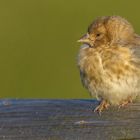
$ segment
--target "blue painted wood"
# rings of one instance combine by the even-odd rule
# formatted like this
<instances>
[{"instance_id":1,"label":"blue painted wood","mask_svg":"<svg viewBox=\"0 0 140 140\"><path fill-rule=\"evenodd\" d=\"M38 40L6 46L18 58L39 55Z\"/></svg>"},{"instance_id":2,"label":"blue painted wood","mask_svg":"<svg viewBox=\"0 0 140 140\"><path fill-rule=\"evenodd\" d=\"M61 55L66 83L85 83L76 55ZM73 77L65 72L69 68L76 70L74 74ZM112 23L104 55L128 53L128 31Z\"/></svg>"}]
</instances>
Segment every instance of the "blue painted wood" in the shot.
<instances>
[{"instance_id":1,"label":"blue painted wood","mask_svg":"<svg viewBox=\"0 0 140 140\"><path fill-rule=\"evenodd\" d=\"M120 109L116 108L111 108L103 112L101 116L91 111L97 106L98 102L94 100L35 100L11 100L0 100L0 140L136 140L140 139L140 103L136 103Z\"/></svg>"}]
</instances>

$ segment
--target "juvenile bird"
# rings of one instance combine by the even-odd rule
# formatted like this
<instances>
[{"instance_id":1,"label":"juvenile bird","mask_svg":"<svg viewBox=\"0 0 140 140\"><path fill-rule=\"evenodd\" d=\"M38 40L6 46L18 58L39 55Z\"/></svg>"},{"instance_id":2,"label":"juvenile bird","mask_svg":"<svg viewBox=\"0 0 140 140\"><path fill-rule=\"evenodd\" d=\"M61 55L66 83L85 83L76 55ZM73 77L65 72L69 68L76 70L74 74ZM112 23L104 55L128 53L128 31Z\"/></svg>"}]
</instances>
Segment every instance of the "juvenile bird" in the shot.
<instances>
[{"instance_id":1,"label":"juvenile bird","mask_svg":"<svg viewBox=\"0 0 140 140\"><path fill-rule=\"evenodd\" d=\"M87 88L91 96L96 97L100 102L99 106L96 107L94 111L100 113L111 105L113 106L117 106L121 107L126 105L136 99L140 94L140 37L135 33L133 28L131 24L125 19L119 16L107 16L101 17L96 19L88 28L87 32L78 42L83 43L79 51L78 58L78 68L79 66L81 80L85 88Z\"/></svg>"}]
</instances>

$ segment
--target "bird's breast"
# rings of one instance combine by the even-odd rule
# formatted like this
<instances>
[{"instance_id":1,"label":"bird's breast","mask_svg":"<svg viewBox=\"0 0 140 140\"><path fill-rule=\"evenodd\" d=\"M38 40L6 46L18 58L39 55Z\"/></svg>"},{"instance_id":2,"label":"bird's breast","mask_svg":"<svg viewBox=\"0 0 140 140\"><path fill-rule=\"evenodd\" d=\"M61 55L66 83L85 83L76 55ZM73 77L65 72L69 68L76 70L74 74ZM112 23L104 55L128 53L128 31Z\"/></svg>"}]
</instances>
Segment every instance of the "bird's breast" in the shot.
<instances>
[{"instance_id":1,"label":"bird's breast","mask_svg":"<svg viewBox=\"0 0 140 140\"><path fill-rule=\"evenodd\" d=\"M138 87L138 83L140 74L137 69L131 62L132 57L130 52L129 49L121 47L103 48L96 48L82 47L79 52L78 59L78 65L80 70L80 74L83 85L89 90L91 94L96 94L99 96L109 97L107 98L113 97L114 99L118 98L125 93L126 93L126 97L129 92L131 94L134 90L136 91ZM116 96L112 96L113 93Z\"/></svg>"},{"instance_id":2,"label":"bird's breast","mask_svg":"<svg viewBox=\"0 0 140 140\"><path fill-rule=\"evenodd\" d=\"M122 76L130 76L137 74L137 67L134 66L132 62L132 54L130 50L126 48L120 47L114 47L116 46L109 48L105 47L95 48L86 47L84 48L82 47L79 52L78 59L78 65L80 69L81 72L84 73L85 76L83 77L87 77L90 79L98 80L102 80L106 78L110 78L110 81L112 77L113 77L117 79L121 79Z\"/></svg>"},{"instance_id":3,"label":"bird's breast","mask_svg":"<svg viewBox=\"0 0 140 140\"><path fill-rule=\"evenodd\" d=\"M78 59L78 66L80 70L80 72L81 80L83 84L90 92L90 93L92 92L96 92L98 88L100 88L102 84L103 80L102 77L103 79L104 72L102 62L101 54L97 51L96 50L95 48L85 47L82 46L82 47L79 52Z\"/></svg>"}]
</instances>

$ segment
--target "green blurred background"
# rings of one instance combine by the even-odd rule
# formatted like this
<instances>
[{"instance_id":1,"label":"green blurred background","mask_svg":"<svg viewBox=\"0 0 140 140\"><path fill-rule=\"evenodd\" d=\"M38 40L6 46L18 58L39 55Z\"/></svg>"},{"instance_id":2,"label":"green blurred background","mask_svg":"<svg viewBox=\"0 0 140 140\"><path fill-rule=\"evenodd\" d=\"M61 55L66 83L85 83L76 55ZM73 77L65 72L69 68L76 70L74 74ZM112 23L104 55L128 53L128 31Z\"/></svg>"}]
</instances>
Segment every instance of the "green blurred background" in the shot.
<instances>
[{"instance_id":1,"label":"green blurred background","mask_svg":"<svg viewBox=\"0 0 140 140\"><path fill-rule=\"evenodd\" d=\"M79 74L76 63L76 58L79 46L76 41L86 31L87 27L95 18L99 16L110 15L118 15L122 16L126 18L133 24L136 31L140 34L140 20L139 15L140 1L138 0L133 1L123 0L115 0L117 1L109 0L104 1L98 0L84 0L86 1L78 0L30 0L1 0L0 3L0 97L3 98L89 98L88 92L83 88L79 78Z\"/></svg>"}]
</instances>

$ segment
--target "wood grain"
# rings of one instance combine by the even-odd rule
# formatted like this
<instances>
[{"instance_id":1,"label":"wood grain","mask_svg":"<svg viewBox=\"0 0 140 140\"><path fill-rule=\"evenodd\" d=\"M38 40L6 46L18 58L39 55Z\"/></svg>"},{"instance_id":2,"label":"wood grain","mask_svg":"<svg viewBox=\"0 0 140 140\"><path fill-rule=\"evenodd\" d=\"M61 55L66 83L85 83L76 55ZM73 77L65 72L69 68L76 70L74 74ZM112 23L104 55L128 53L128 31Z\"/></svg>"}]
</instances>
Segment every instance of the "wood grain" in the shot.
<instances>
[{"instance_id":1,"label":"wood grain","mask_svg":"<svg viewBox=\"0 0 140 140\"><path fill-rule=\"evenodd\" d=\"M111 108L103 112L101 116L91 111L97 106L98 102L94 100L0 100L0 140L140 140L140 103L135 103L128 106L120 109L116 108Z\"/></svg>"}]
</instances>

